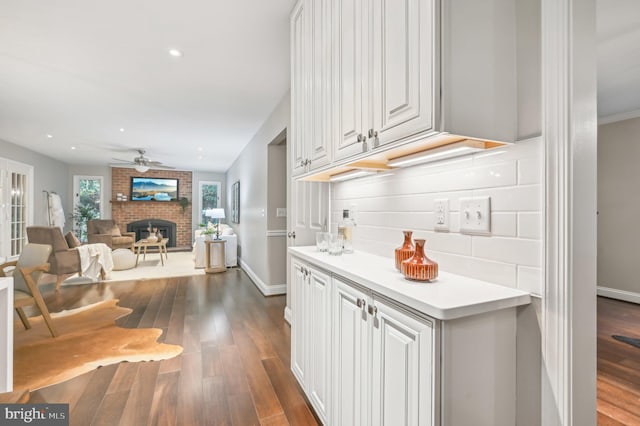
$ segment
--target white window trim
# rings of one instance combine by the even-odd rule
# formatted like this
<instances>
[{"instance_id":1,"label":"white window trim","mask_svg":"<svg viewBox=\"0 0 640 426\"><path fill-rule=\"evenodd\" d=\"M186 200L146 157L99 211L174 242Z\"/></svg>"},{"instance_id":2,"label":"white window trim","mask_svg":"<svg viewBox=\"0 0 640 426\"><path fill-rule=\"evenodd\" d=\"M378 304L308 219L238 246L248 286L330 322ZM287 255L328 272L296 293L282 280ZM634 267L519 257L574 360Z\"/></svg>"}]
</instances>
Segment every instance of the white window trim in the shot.
<instances>
[{"instance_id":1,"label":"white window trim","mask_svg":"<svg viewBox=\"0 0 640 426\"><path fill-rule=\"evenodd\" d=\"M217 185L218 189L217 191L218 195L218 201L217 208L223 208L222 189L221 182L217 181L199 181L198 190L198 213L197 215L198 219L198 223L201 219L203 209L202 192L203 186L208 185Z\"/></svg>"},{"instance_id":2,"label":"white window trim","mask_svg":"<svg viewBox=\"0 0 640 426\"><path fill-rule=\"evenodd\" d=\"M104 176L82 175L73 175L73 197L72 210L71 214L75 213L75 209L80 188L79 187L80 180L99 180L101 189L100 194L100 218L104 218L105 201L104 180Z\"/></svg>"}]
</instances>

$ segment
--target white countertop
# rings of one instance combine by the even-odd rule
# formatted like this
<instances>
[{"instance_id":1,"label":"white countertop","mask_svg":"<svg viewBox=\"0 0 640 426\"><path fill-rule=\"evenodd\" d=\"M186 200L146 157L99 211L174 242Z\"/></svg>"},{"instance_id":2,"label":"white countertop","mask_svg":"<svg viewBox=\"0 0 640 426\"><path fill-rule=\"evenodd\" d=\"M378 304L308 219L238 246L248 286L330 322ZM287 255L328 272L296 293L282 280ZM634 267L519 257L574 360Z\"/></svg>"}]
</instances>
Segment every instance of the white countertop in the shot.
<instances>
[{"instance_id":1,"label":"white countertop","mask_svg":"<svg viewBox=\"0 0 640 426\"><path fill-rule=\"evenodd\" d=\"M530 293L479 280L440 271L436 280L432 282L418 282L406 280L400 272L395 269L393 256L383 257L356 251L355 253L332 256L317 251L315 246L289 247L289 252L295 256L366 287L436 319L447 320L523 305L530 303Z\"/></svg>"}]
</instances>

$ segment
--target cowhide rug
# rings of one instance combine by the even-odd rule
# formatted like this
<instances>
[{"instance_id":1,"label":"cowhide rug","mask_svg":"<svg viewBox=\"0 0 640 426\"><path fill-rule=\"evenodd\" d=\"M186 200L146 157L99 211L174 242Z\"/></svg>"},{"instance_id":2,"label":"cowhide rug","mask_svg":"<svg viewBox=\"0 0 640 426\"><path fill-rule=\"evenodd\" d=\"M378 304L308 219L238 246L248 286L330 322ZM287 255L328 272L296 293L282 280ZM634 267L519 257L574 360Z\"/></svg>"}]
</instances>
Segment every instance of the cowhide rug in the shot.
<instances>
[{"instance_id":1,"label":"cowhide rug","mask_svg":"<svg viewBox=\"0 0 640 426\"><path fill-rule=\"evenodd\" d=\"M162 333L161 329L150 328L144 329L132 329L119 327L115 323L116 319L130 314L133 310L117 306L118 300L113 299L73 310L52 314L53 320L59 334L57 338L52 338L41 316L29 318L32 329L25 330L20 321L16 322L14 329L14 390L25 389L34 390L68 380L99 367L121 362L154 361L168 359L179 355L183 350L181 346L156 342Z\"/></svg>"}]
</instances>

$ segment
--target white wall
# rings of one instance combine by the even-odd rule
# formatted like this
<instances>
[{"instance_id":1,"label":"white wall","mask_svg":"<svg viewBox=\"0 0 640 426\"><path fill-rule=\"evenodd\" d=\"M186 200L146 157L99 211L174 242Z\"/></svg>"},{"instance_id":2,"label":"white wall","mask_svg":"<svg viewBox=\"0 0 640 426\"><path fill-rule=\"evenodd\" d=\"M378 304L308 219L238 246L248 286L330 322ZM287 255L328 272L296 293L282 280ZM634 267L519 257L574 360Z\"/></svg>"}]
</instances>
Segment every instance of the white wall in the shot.
<instances>
[{"instance_id":1,"label":"white wall","mask_svg":"<svg viewBox=\"0 0 640 426\"><path fill-rule=\"evenodd\" d=\"M0 140L0 157L20 162L34 167L34 200L35 204L34 225L47 225L46 203L46 199L42 191L44 190L57 192L60 196L64 205L66 206L70 197L71 192L68 186L67 164L12 143ZM65 230L71 229L71 225L68 219L65 225ZM64 213L69 214L69 210Z\"/></svg>"},{"instance_id":2,"label":"white wall","mask_svg":"<svg viewBox=\"0 0 640 426\"><path fill-rule=\"evenodd\" d=\"M357 223L354 233L354 244L356 249L388 257L392 263L394 250L402 243L402 229L414 230L414 238L426 238L426 254L438 263L442 270L528 291L539 295L541 291L541 170L542 143L539 138L517 143L493 152L395 170L383 174L335 184L332 193L332 220L334 229L343 209L355 206ZM491 236L473 236L459 233L460 197L491 196ZM451 232L434 232L434 199L449 198Z\"/></svg>"},{"instance_id":3,"label":"white wall","mask_svg":"<svg viewBox=\"0 0 640 426\"><path fill-rule=\"evenodd\" d=\"M236 181L240 181L240 223L236 224L226 221L234 228L238 238L238 252L242 266L259 288L266 294L284 293L286 289L285 277L286 265L286 257L279 254L281 250L270 250L267 234L267 216L268 172L267 168L268 146L283 130L289 127L290 119L290 95L288 91L227 172L226 177L227 194L231 194L231 187ZM231 200L227 196L225 209L231 214ZM284 277L277 280L273 277Z\"/></svg>"},{"instance_id":4,"label":"white wall","mask_svg":"<svg viewBox=\"0 0 640 426\"><path fill-rule=\"evenodd\" d=\"M640 145L637 141L640 130L640 117L598 126L598 219L597 284L600 288L599 293L612 297L616 297L640 303L640 283L637 278L638 246L640 239L640 229L636 224L636 219L640 214L640 197L638 197L638 185L640 181L640 168L637 163L640 158ZM613 291L603 293L602 287Z\"/></svg>"}]
</instances>

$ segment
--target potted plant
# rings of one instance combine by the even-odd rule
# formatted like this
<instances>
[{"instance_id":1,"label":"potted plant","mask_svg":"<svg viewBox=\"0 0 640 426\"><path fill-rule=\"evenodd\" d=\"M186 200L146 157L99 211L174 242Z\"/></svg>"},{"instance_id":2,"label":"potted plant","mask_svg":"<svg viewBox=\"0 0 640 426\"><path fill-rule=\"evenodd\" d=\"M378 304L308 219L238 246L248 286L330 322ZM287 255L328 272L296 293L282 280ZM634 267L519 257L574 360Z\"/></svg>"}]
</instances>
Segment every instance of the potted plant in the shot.
<instances>
[{"instance_id":1,"label":"potted plant","mask_svg":"<svg viewBox=\"0 0 640 426\"><path fill-rule=\"evenodd\" d=\"M201 234L204 235L205 240L212 240L216 234L218 225L214 225L210 221L204 230Z\"/></svg>"},{"instance_id":2,"label":"potted plant","mask_svg":"<svg viewBox=\"0 0 640 426\"><path fill-rule=\"evenodd\" d=\"M189 199L185 198L187 197L183 197L179 199L178 202L182 209L182 212L185 213L186 209L190 203Z\"/></svg>"}]
</instances>

